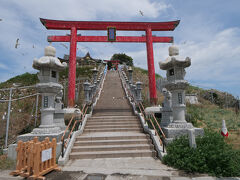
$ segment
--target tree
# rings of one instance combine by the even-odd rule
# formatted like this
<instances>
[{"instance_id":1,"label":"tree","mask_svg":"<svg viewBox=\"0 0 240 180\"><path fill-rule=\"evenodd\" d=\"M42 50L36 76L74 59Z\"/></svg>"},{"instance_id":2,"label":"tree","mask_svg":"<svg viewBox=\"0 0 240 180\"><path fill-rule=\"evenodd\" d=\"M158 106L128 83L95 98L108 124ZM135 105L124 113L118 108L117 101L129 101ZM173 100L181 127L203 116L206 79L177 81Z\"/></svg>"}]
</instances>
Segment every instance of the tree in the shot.
<instances>
[{"instance_id":1,"label":"tree","mask_svg":"<svg viewBox=\"0 0 240 180\"><path fill-rule=\"evenodd\" d=\"M120 62L120 64L126 63L126 65L133 66L133 61L132 57L129 56L124 53L117 53L119 54L114 54L111 58L111 60L119 60Z\"/></svg>"},{"instance_id":2,"label":"tree","mask_svg":"<svg viewBox=\"0 0 240 180\"><path fill-rule=\"evenodd\" d=\"M108 68L109 71L112 67L112 62L110 61L107 62Z\"/></svg>"}]
</instances>

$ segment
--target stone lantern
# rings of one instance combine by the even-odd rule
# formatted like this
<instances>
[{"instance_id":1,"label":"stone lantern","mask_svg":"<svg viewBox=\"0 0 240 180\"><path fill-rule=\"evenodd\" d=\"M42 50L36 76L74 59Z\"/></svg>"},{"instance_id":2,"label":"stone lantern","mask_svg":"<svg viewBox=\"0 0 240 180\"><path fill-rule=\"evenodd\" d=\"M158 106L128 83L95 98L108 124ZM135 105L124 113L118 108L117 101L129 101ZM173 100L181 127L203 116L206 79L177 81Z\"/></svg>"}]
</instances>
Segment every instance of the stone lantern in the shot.
<instances>
[{"instance_id":1,"label":"stone lantern","mask_svg":"<svg viewBox=\"0 0 240 180\"><path fill-rule=\"evenodd\" d=\"M133 74L132 76L133 71L131 67L129 67L128 70L128 74L129 78L128 76L129 82L129 83L133 84Z\"/></svg>"},{"instance_id":2,"label":"stone lantern","mask_svg":"<svg viewBox=\"0 0 240 180\"><path fill-rule=\"evenodd\" d=\"M142 88L142 82L138 82L140 81L136 82L136 100L137 102L141 102L142 100L142 96L141 92Z\"/></svg>"},{"instance_id":3,"label":"stone lantern","mask_svg":"<svg viewBox=\"0 0 240 180\"><path fill-rule=\"evenodd\" d=\"M84 88L85 102L87 104L91 102L90 96L91 94L91 90L90 85L91 85L87 80L84 84Z\"/></svg>"},{"instance_id":4,"label":"stone lantern","mask_svg":"<svg viewBox=\"0 0 240 180\"><path fill-rule=\"evenodd\" d=\"M44 56L38 59L34 59L33 64L33 68L39 70L38 77L40 81L36 86L37 91L41 94L42 98L41 115L41 123L39 127L34 129L31 133L23 135L18 136L16 140L22 140L24 141L29 140L36 136L42 141L45 137L49 137L50 139L55 138L57 139L57 142L59 142L63 132L59 126L54 123L54 115L56 108L60 108L60 100L62 96L62 89L63 89L62 85L58 83L59 77L59 72L66 68L66 63L61 63L57 57L55 57L56 52L55 48L50 45L45 48Z\"/></svg>"},{"instance_id":5,"label":"stone lantern","mask_svg":"<svg viewBox=\"0 0 240 180\"><path fill-rule=\"evenodd\" d=\"M96 66L93 70L92 68L93 76L93 82L94 84L97 80L97 76L98 70L97 71Z\"/></svg>"},{"instance_id":6,"label":"stone lantern","mask_svg":"<svg viewBox=\"0 0 240 180\"><path fill-rule=\"evenodd\" d=\"M163 129L167 138L174 138L181 135L189 133L186 131L193 128L196 130L196 134L202 134L203 130L199 128L194 128L192 124L186 122L185 117L186 106L185 103L185 90L189 83L184 79L186 73L185 69L191 65L191 60L189 57L183 58L179 57L179 48L173 45L169 47L169 57L164 61L159 63L160 69L166 70L167 81L164 85L166 89L164 90L165 100L165 104L162 111L168 111L168 115L173 117L168 117L168 122L160 123L164 126Z\"/></svg>"}]
</instances>

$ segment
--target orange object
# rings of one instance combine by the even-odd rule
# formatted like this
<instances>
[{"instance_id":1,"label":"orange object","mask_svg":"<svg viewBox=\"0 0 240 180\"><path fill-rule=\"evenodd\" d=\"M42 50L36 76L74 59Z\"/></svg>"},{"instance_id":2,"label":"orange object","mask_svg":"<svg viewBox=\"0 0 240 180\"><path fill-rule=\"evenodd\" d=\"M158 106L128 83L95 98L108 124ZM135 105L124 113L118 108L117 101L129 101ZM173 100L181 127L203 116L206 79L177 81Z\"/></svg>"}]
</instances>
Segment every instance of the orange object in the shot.
<instances>
[{"instance_id":1,"label":"orange object","mask_svg":"<svg viewBox=\"0 0 240 180\"><path fill-rule=\"evenodd\" d=\"M59 171L60 171L56 163L56 147L57 143L55 138L52 139L52 142L50 142L48 137L46 137L44 141L40 142L39 142L37 137L36 136L33 140L26 142L19 141L16 149L17 153L17 161L16 170L10 173L10 175L14 175L15 176L19 175L23 177L25 177L29 179L44 179L46 178L42 176L54 170ZM48 152L48 157L43 161L44 158L42 157L44 152L43 151Z\"/></svg>"}]
</instances>

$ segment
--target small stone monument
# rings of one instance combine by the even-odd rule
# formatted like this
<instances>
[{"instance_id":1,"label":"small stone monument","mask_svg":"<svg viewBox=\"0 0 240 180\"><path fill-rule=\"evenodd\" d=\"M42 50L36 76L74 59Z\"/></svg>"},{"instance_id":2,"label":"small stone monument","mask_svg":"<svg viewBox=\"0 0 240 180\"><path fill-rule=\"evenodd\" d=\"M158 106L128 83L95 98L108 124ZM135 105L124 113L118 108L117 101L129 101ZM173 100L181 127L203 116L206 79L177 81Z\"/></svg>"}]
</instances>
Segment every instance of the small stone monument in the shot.
<instances>
[{"instance_id":1,"label":"small stone monument","mask_svg":"<svg viewBox=\"0 0 240 180\"><path fill-rule=\"evenodd\" d=\"M186 109L185 100L185 89L188 85L188 83L184 78L186 73L185 68L190 66L191 64L191 60L189 57L183 58L179 57L179 48L173 45L169 47L169 57L163 62L159 62L160 69L165 70L167 71L166 75L167 77L167 81L165 84L165 89L170 92L165 92L165 104L170 105L170 110L172 110L172 122L169 118L170 122L166 123L161 123L163 127L163 130L167 138L167 142L172 140L172 139L182 135L187 135L188 133L188 129L190 129L194 128L196 134L197 135L202 135L204 130L200 128L196 128L195 129L191 123L187 123L185 119L185 113ZM167 100L168 96L167 93L171 93L171 99L172 103L168 103ZM169 116L171 116L171 113L169 113Z\"/></svg>"},{"instance_id":2,"label":"small stone monument","mask_svg":"<svg viewBox=\"0 0 240 180\"><path fill-rule=\"evenodd\" d=\"M58 83L59 76L59 72L65 68L67 64L62 64L57 57L55 57L56 52L55 48L50 45L45 48L45 55L38 59L34 59L33 64L33 68L39 70L38 77L40 81L36 86L37 91L41 94L42 98L41 117L41 123L39 127L34 129L31 133L19 136L18 136L17 140L21 140L26 141L31 139L37 135L40 141L46 137L51 138L49 139L56 138L58 143L63 133L58 125L54 124L54 114L56 110L55 106L56 106L56 97L58 98L57 103L59 103L60 98L56 96L58 96L63 88L61 84Z\"/></svg>"},{"instance_id":3,"label":"small stone monument","mask_svg":"<svg viewBox=\"0 0 240 180\"><path fill-rule=\"evenodd\" d=\"M63 109L62 96L63 98L63 92L62 90L56 95L55 100L55 108L54 117L54 121L53 121L56 126L60 127L61 130L65 130L66 128L65 122L64 119L64 115L65 111Z\"/></svg>"},{"instance_id":4,"label":"small stone monument","mask_svg":"<svg viewBox=\"0 0 240 180\"><path fill-rule=\"evenodd\" d=\"M161 110L162 114L161 123L159 124L163 127L166 127L167 126L173 121L172 108L172 95L170 91L168 91L165 87L164 89L163 87L162 92L164 96L164 99L163 106Z\"/></svg>"}]
</instances>

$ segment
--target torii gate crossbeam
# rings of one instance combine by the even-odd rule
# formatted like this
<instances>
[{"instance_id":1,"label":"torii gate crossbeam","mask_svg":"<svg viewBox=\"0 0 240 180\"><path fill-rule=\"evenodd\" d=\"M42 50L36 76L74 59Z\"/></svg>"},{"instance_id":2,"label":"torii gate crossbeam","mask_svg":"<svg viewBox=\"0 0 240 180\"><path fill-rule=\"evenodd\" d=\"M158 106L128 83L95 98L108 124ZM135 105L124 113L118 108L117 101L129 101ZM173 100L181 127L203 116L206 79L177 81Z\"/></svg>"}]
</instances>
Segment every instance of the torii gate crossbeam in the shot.
<instances>
[{"instance_id":1,"label":"torii gate crossbeam","mask_svg":"<svg viewBox=\"0 0 240 180\"><path fill-rule=\"evenodd\" d=\"M151 104L156 104L157 96L156 90L155 71L154 67L153 44L151 43L169 43L173 42L173 37L160 37L152 36L152 31L173 31L179 23L179 20L175 21L165 22L119 22L97 21L71 21L53 20L39 18L44 26L48 29L63 30L70 30L72 35L60 36L49 36L48 39L49 42L70 42L69 70L69 75L68 98L68 107L74 107L75 92L76 58L76 50L77 42L121 42L142 43L146 43L147 51L148 70L149 82L149 86L150 98ZM117 36L115 41L108 41L108 36L77 36L77 30L106 30L110 27L114 27L118 31L145 31L147 36Z\"/></svg>"}]
</instances>

